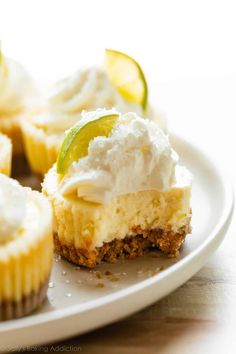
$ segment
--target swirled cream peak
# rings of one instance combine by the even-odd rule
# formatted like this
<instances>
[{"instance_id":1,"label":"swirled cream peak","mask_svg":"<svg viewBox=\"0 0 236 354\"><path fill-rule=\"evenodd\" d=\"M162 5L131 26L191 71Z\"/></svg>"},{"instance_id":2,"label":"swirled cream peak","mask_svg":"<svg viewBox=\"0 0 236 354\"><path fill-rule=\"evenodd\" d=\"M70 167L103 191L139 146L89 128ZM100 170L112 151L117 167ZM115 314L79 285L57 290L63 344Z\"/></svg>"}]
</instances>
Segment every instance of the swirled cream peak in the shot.
<instances>
[{"instance_id":1,"label":"swirled cream peak","mask_svg":"<svg viewBox=\"0 0 236 354\"><path fill-rule=\"evenodd\" d=\"M105 108L109 109L114 107L121 112L134 111L141 114L141 106L130 104L123 99L111 83L104 69L95 67L91 67L84 70L79 70L71 76L59 82L54 88L53 92L49 95L46 113L39 116L37 118L36 124L40 125L52 131L63 131L70 128L73 125L81 118L81 112L94 110L98 108Z\"/></svg>"},{"instance_id":2,"label":"swirled cream peak","mask_svg":"<svg viewBox=\"0 0 236 354\"><path fill-rule=\"evenodd\" d=\"M0 173L0 244L8 241L14 238L16 233L22 224L24 218L26 214L26 196L25 191L16 180L14 180Z\"/></svg>"},{"instance_id":3,"label":"swirled cream peak","mask_svg":"<svg viewBox=\"0 0 236 354\"><path fill-rule=\"evenodd\" d=\"M1 57L0 58L0 113L9 114L13 113L18 112L25 108L29 102L32 98L35 92L35 88L30 77L21 64L11 59L5 57L0 53Z\"/></svg>"},{"instance_id":4,"label":"swirled cream peak","mask_svg":"<svg viewBox=\"0 0 236 354\"><path fill-rule=\"evenodd\" d=\"M167 137L157 125L149 120L138 117L135 113L120 114L120 116L114 126L111 134L107 137L99 136L90 141L87 156L72 164L67 173L60 182L60 192L65 195L73 193L84 200L101 203L107 203L117 196L145 190L156 190L165 191L171 188L175 180L175 168L178 158L177 154L171 147ZM82 119L86 119L85 113ZM94 113L89 112L90 116Z\"/></svg>"}]
</instances>

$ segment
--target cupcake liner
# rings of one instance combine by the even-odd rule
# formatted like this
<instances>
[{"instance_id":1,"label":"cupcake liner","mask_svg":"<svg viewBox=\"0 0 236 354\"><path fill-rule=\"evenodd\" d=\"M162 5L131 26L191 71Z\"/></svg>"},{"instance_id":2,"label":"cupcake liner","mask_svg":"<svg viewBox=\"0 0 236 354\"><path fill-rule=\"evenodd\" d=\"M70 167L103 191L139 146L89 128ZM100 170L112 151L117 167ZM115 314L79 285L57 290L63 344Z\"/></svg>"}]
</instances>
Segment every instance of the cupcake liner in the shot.
<instances>
[{"instance_id":1,"label":"cupcake liner","mask_svg":"<svg viewBox=\"0 0 236 354\"><path fill-rule=\"evenodd\" d=\"M30 189L28 192L31 199L31 203L34 203L40 207L39 218L42 210L42 219L45 224L35 235L35 228L27 223L32 222L32 216L30 212L27 217L20 233L16 238L0 246L0 319L7 319L20 316L29 312L36 308L42 301L46 293L45 288L51 271L53 255L53 245L51 223L51 209L49 203L37 192L32 192Z\"/></svg>"},{"instance_id":2,"label":"cupcake liner","mask_svg":"<svg viewBox=\"0 0 236 354\"><path fill-rule=\"evenodd\" d=\"M0 132L7 135L11 140L12 141L13 149L13 155L21 155L24 153L22 136L20 124L20 117L18 116L13 116L15 117L9 116L11 117L0 117Z\"/></svg>"},{"instance_id":3,"label":"cupcake liner","mask_svg":"<svg viewBox=\"0 0 236 354\"><path fill-rule=\"evenodd\" d=\"M5 247L5 256L3 260L0 254L0 273L1 277L0 292L0 301L6 299L13 299L17 301L23 297L28 295L33 291L37 291L40 285L48 275L49 271L51 268L51 254L52 256L51 234L47 231L43 238L34 242L29 245L21 244L14 248L14 240L13 244ZM20 236L18 237L22 238L25 236Z\"/></svg>"},{"instance_id":4,"label":"cupcake liner","mask_svg":"<svg viewBox=\"0 0 236 354\"><path fill-rule=\"evenodd\" d=\"M32 170L37 174L44 175L54 163L56 161L59 148L60 145L59 140L56 136L48 136L43 130L36 127L29 121L22 122L22 130L25 152L30 166Z\"/></svg>"},{"instance_id":5,"label":"cupcake liner","mask_svg":"<svg viewBox=\"0 0 236 354\"><path fill-rule=\"evenodd\" d=\"M43 302L46 298L46 297L48 286L49 276L40 286L37 292L33 292L30 294L17 301L6 300L1 303L0 301L0 321L5 321L7 320L19 318L28 315L39 307L40 307Z\"/></svg>"},{"instance_id":6,"label":"cupcake liner","mask_svg":"<svg viewBox=\"0 0 236 354\"><path fill-rule=\"evenodd\" d=\"M10 176L11 172L12 160L12 145L10 140L8 137L1 134L0 135L0 173L6 174L6 175Z\"/></svg>"}]
</instances>

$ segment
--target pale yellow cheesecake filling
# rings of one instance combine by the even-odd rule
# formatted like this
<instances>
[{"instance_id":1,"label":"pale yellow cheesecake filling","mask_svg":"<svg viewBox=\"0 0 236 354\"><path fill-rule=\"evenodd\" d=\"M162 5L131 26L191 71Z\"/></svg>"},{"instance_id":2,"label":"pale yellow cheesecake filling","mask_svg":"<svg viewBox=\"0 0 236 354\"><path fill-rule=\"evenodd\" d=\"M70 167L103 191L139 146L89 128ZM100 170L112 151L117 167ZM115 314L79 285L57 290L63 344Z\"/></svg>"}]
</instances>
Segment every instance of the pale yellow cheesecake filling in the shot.
<instances>
[{"instance_id":1,"label":"pale yellow cheesecake filling","mask_svg":"<svg viewBox=\"0 0 236 354\"><path fill-rule=\"evenodd\" d=\"M11 167L12 151L12 144L9 138L6 136L2 134L0 134L0 173L7 174L5 175L10 175L11 171Z\"/></svg>"},{"instance_id":2,"label":"pale yellow cheesecake filling","mask_svg":"<svg viewBox=\"0 0 236 354\"><path fill-rule=\"evenodd\" d=\"M75 196L63 196L60 192L59 186L60 182L58 176L53 169L50 170L45 179L43 186L43 192L47 195L53 206L54 214L54 232L56 232L61 242L68 245L73 244L77 248L93 249L102 245L115 239L122 239L127 236L135 235L144 231L160 228L169 231L178 232L183 226L188 225L191 214L190 204L191 190L191 176L185 168L178 166L176 173L176 181L170 190L163 192L156 190L149 190L132 193L116 197L107 205L89 202Z\"/></svg>"}]
</instances>

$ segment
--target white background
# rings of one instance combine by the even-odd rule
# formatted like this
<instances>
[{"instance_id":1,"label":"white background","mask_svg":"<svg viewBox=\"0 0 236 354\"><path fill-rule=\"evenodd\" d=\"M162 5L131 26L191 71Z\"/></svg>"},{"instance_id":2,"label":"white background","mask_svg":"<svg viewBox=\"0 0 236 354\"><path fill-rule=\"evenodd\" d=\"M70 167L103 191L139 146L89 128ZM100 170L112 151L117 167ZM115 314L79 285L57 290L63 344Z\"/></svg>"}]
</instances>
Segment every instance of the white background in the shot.
<instances>
[{"instance_id":1,"label":"white background","mask_svg":"<svg viewBox=\"0 0 236 354\"><path fill-rule=\"evenodd\" d=\"M102 63L104 47L108 47L124 51L133 56L140 62L146 74L153 100L167 114L170 130L181 133L213 154L230 174L236 177L234 151L236 147L235 131L236 109L236 1L182 0L177 1L133 0L61 0L15 0L0 0L0 34L3 50L9 55L22 62L37 80L50 83L74 71L82 65Z\"/></svg>"}]
</instances>

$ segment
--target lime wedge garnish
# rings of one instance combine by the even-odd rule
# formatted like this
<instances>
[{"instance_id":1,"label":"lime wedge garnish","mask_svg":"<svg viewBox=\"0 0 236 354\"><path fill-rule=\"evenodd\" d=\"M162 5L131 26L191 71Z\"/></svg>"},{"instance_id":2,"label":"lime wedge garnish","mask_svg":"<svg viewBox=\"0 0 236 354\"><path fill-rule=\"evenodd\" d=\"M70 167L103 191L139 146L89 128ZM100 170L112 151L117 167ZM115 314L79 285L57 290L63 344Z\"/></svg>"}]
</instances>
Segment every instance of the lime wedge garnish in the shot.
<instances>
[{"instance_id":1,"label":"lime wedge garnish","mask_svg":"<svg viewBox=\"0 0 236 354\"><path fill-rule=\"evenodd\" d=\"M119 114L111 113L106 115L98 116L92 119L85 119L81 121L70 129L67 134L63 142L59 152L56 165L57 173L62 174L66 173L69 167L73 162L78 160L88 154L88 148L90 141L94 138L98 136L108 136L112 130L115 123L119 116Z\"/></svg>"},{"instance_id":2,"label":"lime wedge garnish","mask_svg":"<svg viewBox=\"0 0 236 354\"><path fill-rule=\"evenodd\" d=\"M148 89L146 80L143 72L140 66L134 59L127 55L121 52L109 49L106 49L105 63L108 75L112 83L123 97L123 98L131 103L138 104L142 106L144 111L146 109L148 98Z\"/></svg>"}]
</instances>

